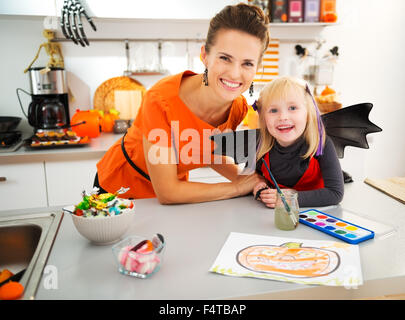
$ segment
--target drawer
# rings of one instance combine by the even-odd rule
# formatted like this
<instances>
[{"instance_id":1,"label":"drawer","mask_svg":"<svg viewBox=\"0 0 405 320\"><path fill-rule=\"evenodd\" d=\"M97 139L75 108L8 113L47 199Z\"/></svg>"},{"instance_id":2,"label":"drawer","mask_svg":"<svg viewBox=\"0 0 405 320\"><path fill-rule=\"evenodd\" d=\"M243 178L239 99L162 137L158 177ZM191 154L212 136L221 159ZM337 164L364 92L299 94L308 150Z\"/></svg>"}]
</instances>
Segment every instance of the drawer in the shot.
<instances>
[{"instance_id":1,"label":"drawer","mask_svg":"<svg viewBox=\"0 0 405 320\"><path fill-rule=\"evenodd\" d=\"M47 197L45 177L44 162L35 162L33 163L24 163L0 165L0 191L0 202L1 210L9 210L29 208L46 207L47 205Z\"/></svg>"}]
</instances>

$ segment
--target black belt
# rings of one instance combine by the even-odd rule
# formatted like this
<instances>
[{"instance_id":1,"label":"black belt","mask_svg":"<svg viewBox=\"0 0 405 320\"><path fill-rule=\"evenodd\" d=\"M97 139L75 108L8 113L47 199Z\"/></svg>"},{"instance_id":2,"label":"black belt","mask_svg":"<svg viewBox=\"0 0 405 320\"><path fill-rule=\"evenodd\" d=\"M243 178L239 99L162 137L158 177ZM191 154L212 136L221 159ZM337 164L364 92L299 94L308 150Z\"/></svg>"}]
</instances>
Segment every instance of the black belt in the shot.
<instances>
[{"instance_id":1,"label":"black belt","mask_svg":"<svg viewBox=\"0 0 405 320\"><path fill-rule=\"evenodd\" d=\"M137 166L134 163L130 158L127 153L125 149L124 143L124 139L126 135L126 132L122 138L121 143L121 148L124 155L129 164L141 175L146 179L150 181L151 181L150 177L143 171Z\"/></svg>"}]
</instances>

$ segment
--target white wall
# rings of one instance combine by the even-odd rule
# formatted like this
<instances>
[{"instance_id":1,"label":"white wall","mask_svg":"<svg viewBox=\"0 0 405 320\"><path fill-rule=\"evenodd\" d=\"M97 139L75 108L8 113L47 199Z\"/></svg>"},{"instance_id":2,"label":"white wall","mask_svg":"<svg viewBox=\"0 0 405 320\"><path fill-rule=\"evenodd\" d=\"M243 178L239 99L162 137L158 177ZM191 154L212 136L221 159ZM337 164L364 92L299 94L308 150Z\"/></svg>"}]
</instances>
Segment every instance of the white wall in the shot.
<instances>
[{"instance_id":1,"label":"white wall","mask_svg":"<svg viewBox=\"0 0 405 320\"><path fill-rule=\"evenodd\" d=\"M402 105L405 100L405 91L403 87L405 83L403 51L405 47L405 22L402 16L405 8L405 0L388 0L383 2L376 0L338 0L339 25L331 27L326 27L322 34L329 40L324 46L328 49L338 44L340 53L336 68L334 88L338 90L344 106L362 102L370 102L375 104L369 118L384 130L383 132L369 135L370 150L346 147L345 156L341 161L343 169L347 170L357 180L362 179L366 176L375 177L405 176L405 127L403 123L405 119L405 109ZM0 38L2 45L0 52L0 115L11 115L22 116L15 92L17 87L29 90L28 74L22 73L34 56L39 45L43 42L41 17L22 17L0 16ZM91 108L94 91L104 81L112 77L121 75L126 67L124 44L115 42L105 43L92 42L90 47L83 48L66 42L62 44L69 84L77 102L71 104L71 114L77 106L83 109ZM166 20L158 24L156 21L136 20L102 20L96 19L97 33L93 33L85 21L85 30L89 37L150 38L204 38L208 27L208 21L199 20L194 22L186 21L171 22ZM185 43L163 44L164 67L174 74L188 68L198 72L202 72L202 66L198 59L201 43L189 43L189 53L194 58L187 60ZM282 56L280 72L288 72L287 60L294 58L294 43L282 43L280 50ZM146 87L150 87L159 77L137 77ZM131 58L141 51L139 44L131 43ZM48 59L43 51L36 65L44 65ZM26 120L19 129L30 131ZM28 106L29 96L23 102ZM298 29L288 29L290 33ZM301 29L295 32L302 33Z\"/></svg>"},{"instance_id":2,"label":"white wall","mask_svg":"<svg viewBox=\"0 0 405 320\"><path fill-rule=\"evenodd\" d=\"M404 58L405 42L405 21L402 16L405 9L405 0L389 0L385 1L371 0L340 1L340 26L336 28L327 28L326 33L331 43L338 43L341 50L341 54L335 76L336 86L341 91L344 104L347 105L362 102L371 102L374 106L370 114L370 120L382 128L383 132L369 135L370 149L365 151L361 149L349 147L345 149L345 157L342 161L342 166L353 166L359 168L364 164L363 171L357 173L361 176L378 177L405 176L405 110L404 106L405 96L405 62Z\"/></svg>"}]
</instances>

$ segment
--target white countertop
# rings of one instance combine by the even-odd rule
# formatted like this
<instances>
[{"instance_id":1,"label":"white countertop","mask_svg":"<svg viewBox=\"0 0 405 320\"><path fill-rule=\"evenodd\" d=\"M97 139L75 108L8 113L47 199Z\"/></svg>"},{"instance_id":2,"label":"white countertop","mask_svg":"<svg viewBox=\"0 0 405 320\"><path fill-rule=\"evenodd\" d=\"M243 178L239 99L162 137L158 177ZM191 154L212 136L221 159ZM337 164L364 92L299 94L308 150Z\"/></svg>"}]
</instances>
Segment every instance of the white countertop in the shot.
<instances>
[{"instance_id":1,"label":"white countertop","mask_svg":"<svg viewBox=\"0 0 405 320\"><path fill-rule=\"evenodd\" d=\"M132 224L126 235L138 234L147 236L158 232L164 235L167 242L162 268L150 278L144 280L122 275L118 271L111 250L112 245L98 246L92 244L77 232L69 215L65 214L62 223L47 264L57 268L57 289L45 289L43 276L37 292L36 299L224 299L252 298L259 299L351 299L403 293L405 286L405 206L399 202L361 182L357 182L345 185L345 196L341 205L332 208L328 213L338 212L342 207L358 213L371 220L378 220L392 227L392 232L388 234L380 234L378 229L374 239L359 244L364 284L356 289L349 290L342 287L312 286L249 278L230 277L208 272L230 232L235 232L319 240L337 240L329 236L304 225L299 225L295 231L281 231L276 229L273 223L273 210L266 208L250 196L220 201L197 204L175 205L160 205L156 199L144 199L136 201L136 213Z\"/></svg>"},{"instance_id":2,"label":"white countertop","mask_svg":"<svg viewBox=\"0 0 405 320\"><path fill-rule=\"evenodd\" d=\"M89 144L84 146L70 147L58 147L47 149L35 149L22 146L17 150L13 152L0 153L0 164L20 162L55 160L62 160L79 158L83 159L90 156L100 158L116 140L117 141L123 134L105 133L101 133L99 137L96 138L92 138Z\"/></svg>"}]
</instances>

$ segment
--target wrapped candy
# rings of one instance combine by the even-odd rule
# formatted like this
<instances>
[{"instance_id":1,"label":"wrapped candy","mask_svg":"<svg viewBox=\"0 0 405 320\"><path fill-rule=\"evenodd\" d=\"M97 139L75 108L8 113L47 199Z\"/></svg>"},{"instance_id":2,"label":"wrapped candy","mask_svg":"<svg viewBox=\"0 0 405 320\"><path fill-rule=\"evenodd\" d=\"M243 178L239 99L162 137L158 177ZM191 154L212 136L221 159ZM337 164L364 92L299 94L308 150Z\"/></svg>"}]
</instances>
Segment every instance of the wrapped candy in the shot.
<instances>
[{"instance_id":1,"label":"wrapped candy","mask_svg":"<svg viewBox=\"0 0 405 320\"><path fill-rule=\"evenodd\" d=\"M118 198L118 194L126 193L130 188L120 188L117 192L113 193L103 193L99 194L99 188L95 187L89 195L86 191L82 191L82 201L75 206L74 215L81 216L86 218L95 217L100 217L113 216L118 215L122 213L126 210L132 209L134 205L132 201L127 199Z\"/></svg>"}]
</instances>

